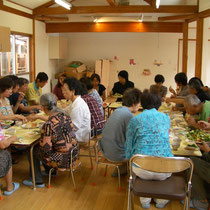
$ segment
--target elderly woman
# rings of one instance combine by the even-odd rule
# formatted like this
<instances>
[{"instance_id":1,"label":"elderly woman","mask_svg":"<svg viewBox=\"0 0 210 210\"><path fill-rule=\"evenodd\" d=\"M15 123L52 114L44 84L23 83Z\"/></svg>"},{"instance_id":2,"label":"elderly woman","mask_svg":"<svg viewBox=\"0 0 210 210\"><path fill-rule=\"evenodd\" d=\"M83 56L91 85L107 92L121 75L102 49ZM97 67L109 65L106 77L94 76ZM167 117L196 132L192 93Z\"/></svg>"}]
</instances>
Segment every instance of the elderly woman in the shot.
<instances>
[{"instance_id":1,"label":"elderly woman","mask_svg":"<svg viewBox=\"0 0 210 210\"><path fill-rule=\"evenodd\" d=\"M143 112L130 120L127 130L126 135L125 150L126 158L130 159L133 155L138 154L149 155L153 156L166 157L172 157L173 155L171 151L169 139L170 119L168 115L157 111L161 104L161 99L158 95L152 94L147 91L144 91L141 97L141 104L144 110ZM157 173L146 171L134 166L133 169L134 173L139 177L143 179L150 180L165 180L172 175L169 173ZM149 209L150 207L151 198L144 198L140 197L140 201L143 208ZM158 208L163 208L170 201L161 199L155 199L157 209Z\"/></svg>"},{"instance_id":2,"label":"elderly woman","mask_svg":"<svg viewBox=\"0 0 210 210\"><path fill-rule=\"evenodd\" d=\"M58 82L53 89L53 94L55 94L58 99L58 100L65 99L65 97L63 95L62 90L63 82L66 77L66 75L65 74L61 74L60 76L59 74Z\"/></svg>"},{"instance_id":3,"label":"elderly woman","mask_svg":"<svg viewBox=\"0 0 210 210\"><path fill-rule=\"evenodd\" d=\"M20 115L16 115L14 114L8 98L11 94L12 93L13 81L8 77L4 77L0 79L0 120L25 120L25 117Z\"/></svg>"},{"instance_id":4,"label":"elderly woman","mask_svg":"<svg viewBox=\"0 0 210 210\"><path fill-rule=\"evenodd\" d=\"M12 161L10 153L4 149L10 146L10 144L18 140L16 136L13 136L7 139L6 140L0 126L0 178L5 177L6 185L6 191L4 191L4 195L6 195L8 196L15 192L19 187L19 183L13 182L12 181Z\"/></svg>"},{"instance_id":5,"label":"elderly woman","mask_svg":"<svg viewBox=\"0 0 210 210\"><path fill-rule=\"evenodd\" d=\"M35 148L34 153L34 157L35 179L37 187L44 187L40 166L40 159L48 169L52 167L54 168L63 169L69 168L71 163L70 156L72 149L77 146L77 142L76 137L74 131L72 122L69 116L65 114L62 110L58 109L56 105L56 98L52 93L48 93L41 96L40 100L40 104L43 108L43 110L49 117L43 126L41 132L41 136L39 146ZM24 179L23 184L28 186L32 186L31 175L29 173L30 179L25 181ZM73 155L75 156L78 152L76 149Z\"/></svg>"}]
</instances>

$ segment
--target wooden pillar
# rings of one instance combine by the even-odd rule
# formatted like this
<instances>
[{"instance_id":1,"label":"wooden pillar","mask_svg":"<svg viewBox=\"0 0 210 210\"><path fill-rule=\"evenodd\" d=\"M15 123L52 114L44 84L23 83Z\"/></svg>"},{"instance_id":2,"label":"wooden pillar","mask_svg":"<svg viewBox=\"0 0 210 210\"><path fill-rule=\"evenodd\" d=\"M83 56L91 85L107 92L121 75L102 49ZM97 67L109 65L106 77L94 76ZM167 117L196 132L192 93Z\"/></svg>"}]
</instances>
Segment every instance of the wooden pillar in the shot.
<instances>
[{"instance_id":1,"label":"wooden pillar","mask_svg":"<svg viewBox=\"0 0 210 210\"><path fill-rule=\"evenodd\" d=\"M184 22L183 27L183 46L182 61L182 72L186 74L187 74L187 69L188 53L188 22Z\"/></svg>"},{"instance_id":2,"label":"wooden pillar","mask_svg":"<svg viewBox=\"0 0 210 210\"><path fill-rule=\"evenodd\" d=\"M203 18L197 18L197 22L196 39L196 54L195 71L195 76L201 79L202 67L202 57L203 41Z\"/></svg>"},{"instance_id":3,"label":"wooden pillar","mask_svg":"<svg viewBox=\"0 0 210 210\"><path fill-rule=\"evenodd\" d=\"M33 32L31 40L31 54L30 59L31 57L30 61L31 59L31 65L30 76L30 80L33 81L35 80L35 19L33 19Z\"/></svg>"}]
</instances>

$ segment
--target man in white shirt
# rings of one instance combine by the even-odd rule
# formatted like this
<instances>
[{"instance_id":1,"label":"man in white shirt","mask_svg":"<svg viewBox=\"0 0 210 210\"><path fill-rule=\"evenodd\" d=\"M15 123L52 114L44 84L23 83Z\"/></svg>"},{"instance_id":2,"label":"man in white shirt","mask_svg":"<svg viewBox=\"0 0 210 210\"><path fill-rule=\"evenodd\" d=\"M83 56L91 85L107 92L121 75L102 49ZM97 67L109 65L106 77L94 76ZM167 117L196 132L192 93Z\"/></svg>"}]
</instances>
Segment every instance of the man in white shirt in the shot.
<instances>
[{"instance_id":1,"label":"man in white shirt","mask_svg":"<svg viewBox=\"0 0 210 210\"><path fill-rule=\"evenodd\" d=\"M65 98L72 101L72 105L71 103L65 110L70 116L74 126L76 130L76 136L78 141L81 142L86 142L89 140L89 136L91 129L91 116L90 111L85 101L80 97L81 85L79 81L75 78L68 78L64 80L63 90L63 94Z\"/></svg>"}]
</instances>

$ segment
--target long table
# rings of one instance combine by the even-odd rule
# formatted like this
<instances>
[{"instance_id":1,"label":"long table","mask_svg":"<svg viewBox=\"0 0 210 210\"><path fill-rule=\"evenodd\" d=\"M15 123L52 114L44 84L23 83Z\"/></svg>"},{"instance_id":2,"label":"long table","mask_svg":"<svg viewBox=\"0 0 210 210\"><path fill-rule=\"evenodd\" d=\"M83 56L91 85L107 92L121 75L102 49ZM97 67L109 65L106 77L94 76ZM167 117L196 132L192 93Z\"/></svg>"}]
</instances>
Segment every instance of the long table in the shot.
<instances>
[{"instance_id":1,"label":"long table","mask_svg":"<svg viewBox=\"0 0 210 210\"><path fill-rule=\"evenodd\" d=\"M10 145L17 147L18 148L22 147L23 148L30 148L31 169L32 177L33 187L34 191L36 189L35 178L34 165L33 154L33 150L35 145L38 144L41 135L39 134L41 133L32 133L35 131L40 131L40 128L35 128L31 129L20 127L22 126L18 126L14 125L16 126L10 127L13 129L15 129L15 131L14 135L18 137L18 141L15 142ZM8 135L8 132L10 128L9 127L9 129L3 129L3 132L6 136L6 138L10 137L12 135ZM38 120L34 122L37 123L43 122L39 120Z\"/></svg>"}]
</instances>

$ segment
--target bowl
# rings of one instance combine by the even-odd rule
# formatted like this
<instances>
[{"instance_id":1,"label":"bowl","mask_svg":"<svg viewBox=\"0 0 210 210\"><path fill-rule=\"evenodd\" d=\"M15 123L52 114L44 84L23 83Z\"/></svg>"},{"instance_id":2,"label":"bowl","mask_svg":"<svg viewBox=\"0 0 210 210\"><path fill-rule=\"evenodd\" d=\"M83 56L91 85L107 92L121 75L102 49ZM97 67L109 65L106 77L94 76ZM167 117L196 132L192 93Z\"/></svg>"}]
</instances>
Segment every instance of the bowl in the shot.
<instances>
[{"instance_id":1,"label":"bowl","mask_svg":"<svg viewBox=\"0 0 210 210\"><path fill-rule=\"evenodd\" d=\"M181 139L179 138L174 138L173 141L175 143L179 143L180 144L181 143Z\"/></svg>"},{"instance_id":2,"label":"bowl","mask_svg":"<svg viewBox=\"0 0 210 210\"><path fill-rule=\"evenodd\" d=\"M17 121L15 122L16 126L20 127L23 123L22 122L22 121Z\"/></svg>"},{"instance_id":3,"label":"bowl","mask_svg":"<svg viewBox=\"0 0 210 210\"><path fill-rule=\"evenodd\" d=\"M180 143L174 142L173 141L172 146L173 150L178 150L179 146L180 148Z\"/></svg>"}]
</instances>

